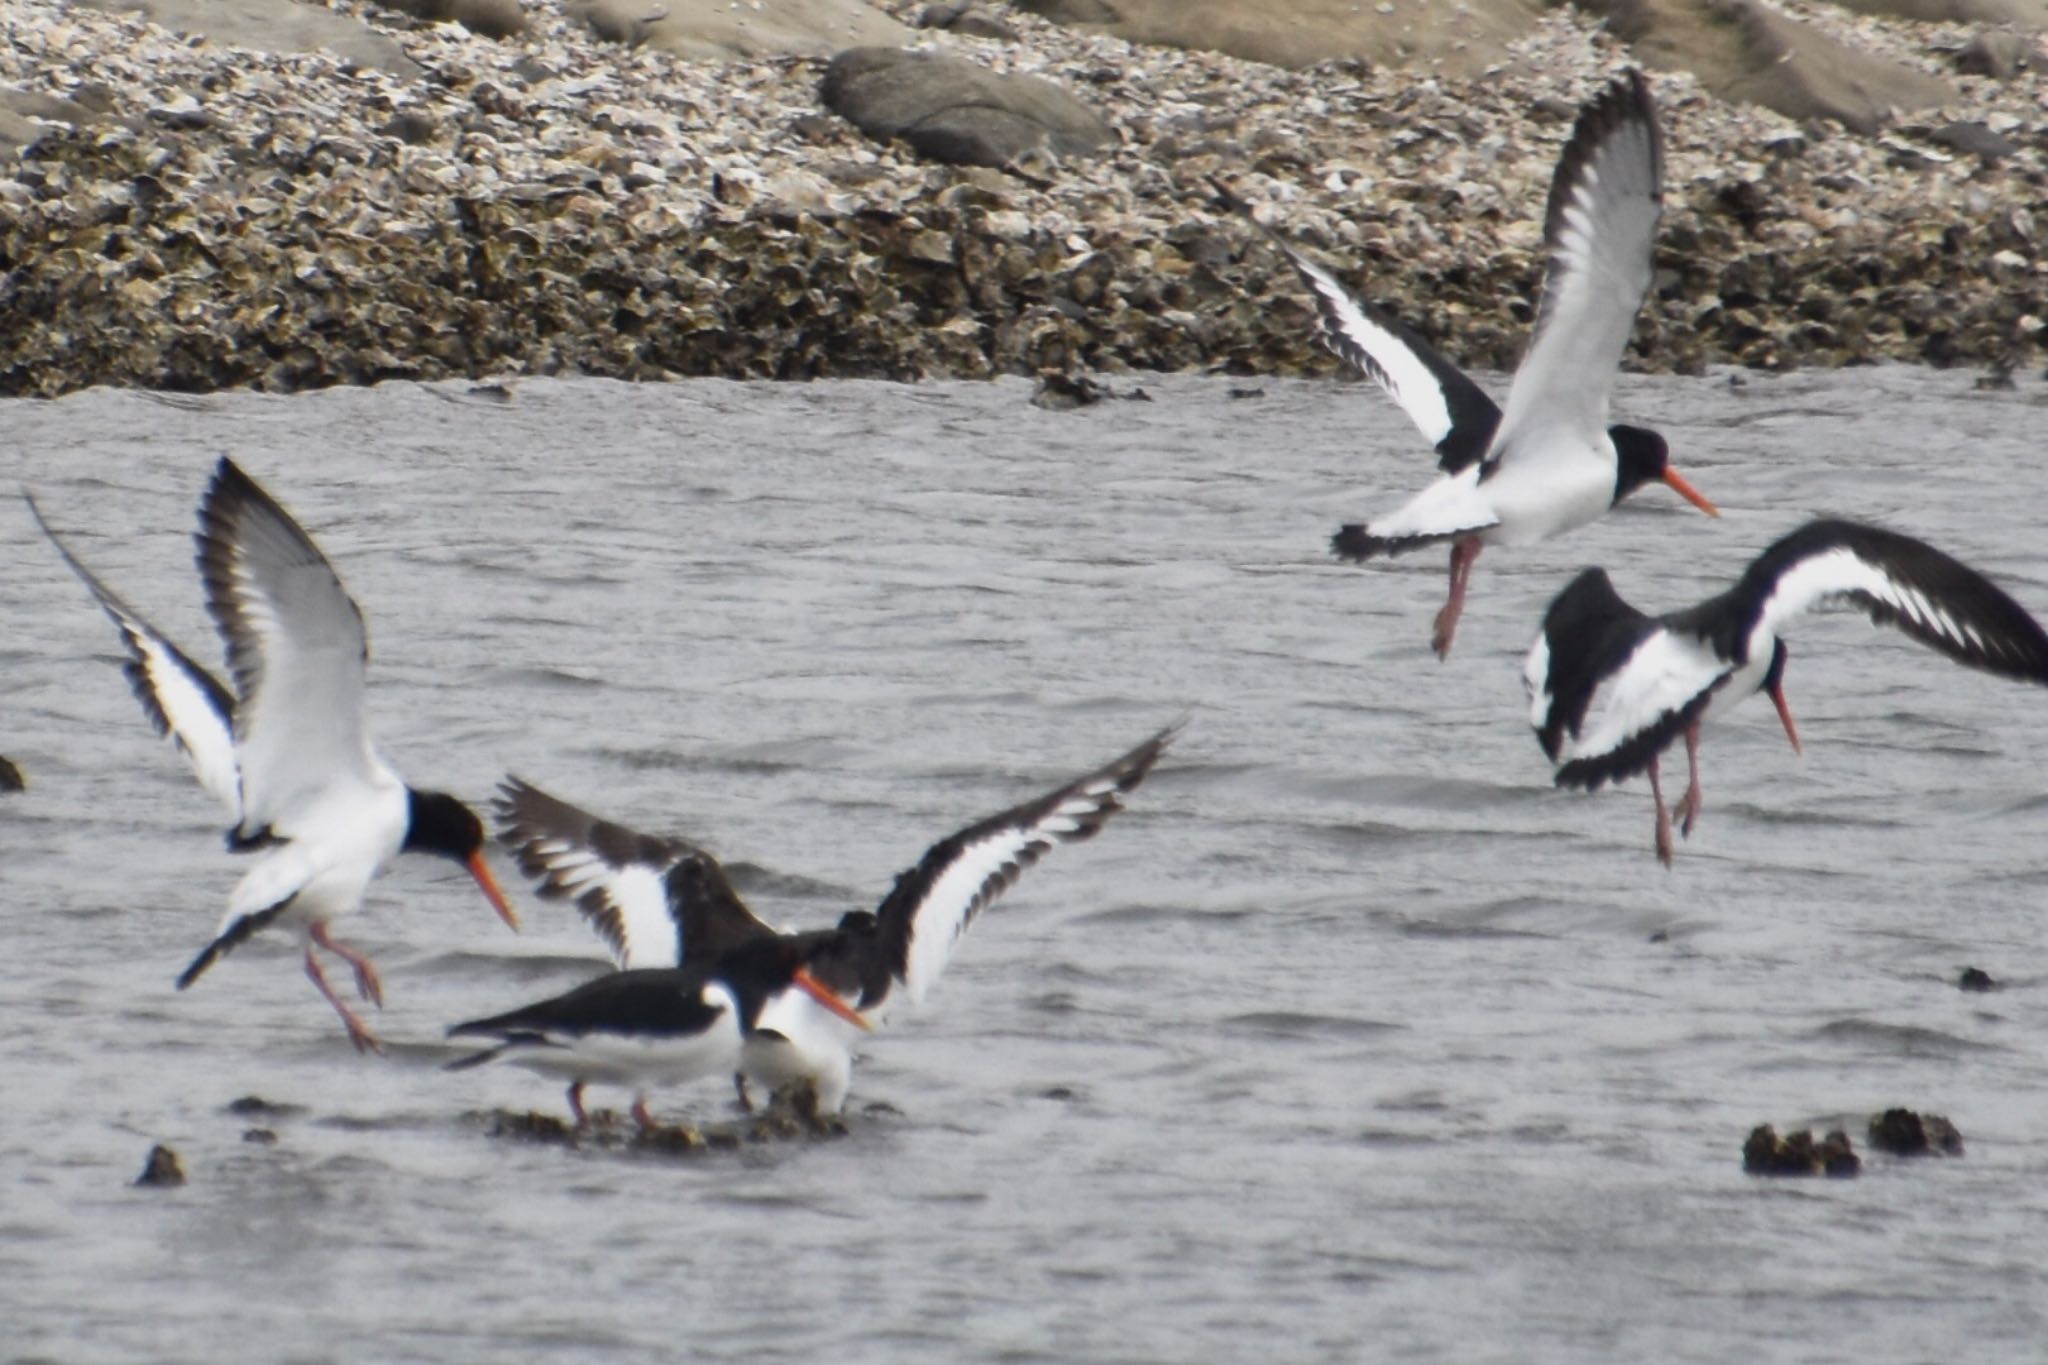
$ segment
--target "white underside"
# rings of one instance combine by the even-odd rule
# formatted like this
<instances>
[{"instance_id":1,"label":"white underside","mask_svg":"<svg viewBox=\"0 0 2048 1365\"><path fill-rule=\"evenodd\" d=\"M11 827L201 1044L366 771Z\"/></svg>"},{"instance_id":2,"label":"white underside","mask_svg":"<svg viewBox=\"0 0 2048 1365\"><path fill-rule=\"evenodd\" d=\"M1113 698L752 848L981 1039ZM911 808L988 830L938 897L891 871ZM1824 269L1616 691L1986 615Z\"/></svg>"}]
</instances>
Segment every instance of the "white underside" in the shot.
<instances>
[{"instance_id":1,"label":"white underside","mask_svg":"<svg viewBox=\"0 0 2048 1365\"><path fill-rule=\"evenodd\" d=\"M233 891L217 932L224 932L236 919L268 909L290 898L291 903L272 924L305 934L313 924L331 921L357 910L371 881L396 859L408 825L408 806L404 786L394 778L387 785L372 789L350 783L331 787L332 799L310 803L278 831L286 835L292 830L311 831L256 854L255 861Z\"/></svg>"},{"instance_id":2,"label":"white underside","mask_svg":"<svg viewBox=\"0 0 2048 1365\"><path fill-rule=\"evenodd\" d=\"M755 1022L755 1032L745 1040L740 1068L749 1082L769 1091L796 1079L808 1079L814 1084L821 1113L838 1113L850 1091L851 1047L859 1031L822 1007L815 999L799 990L785 990L766 1003Z\"/></svg>"},{"instance_id":3,"label":"white underside","mask_svg":"<svg viewBox=\"0 0 2048 1365\"><path fill-rule=\"evenodd\" d=\"M1472 530L1485 544L1509 546L1530 545L1591 523L1612 506L1615 475L1611 449L1599 453L1582 448L1524 452L1504 463L1482 484L1478 464L1436 480L1397 510L1368 524L1369 535L1391 539L1453 535Z\"/></svg>"},{"instance_id":4,"label":"white underside","mask_svg":"<svg viewBox=\"0 0 2048 1365\"><path fill-rule=\"evenodd\" d=\"M639 1091L661 1086L679 1085L707 1077L730 1077L739 1067L742 1040L729 1010L706 1032L686 1037L600 1033L548 1035L550 1045L523 1045L507 1050L502 1059L534 1072L567 1081L621 1085Z\"/></svg>"}]
</instances>

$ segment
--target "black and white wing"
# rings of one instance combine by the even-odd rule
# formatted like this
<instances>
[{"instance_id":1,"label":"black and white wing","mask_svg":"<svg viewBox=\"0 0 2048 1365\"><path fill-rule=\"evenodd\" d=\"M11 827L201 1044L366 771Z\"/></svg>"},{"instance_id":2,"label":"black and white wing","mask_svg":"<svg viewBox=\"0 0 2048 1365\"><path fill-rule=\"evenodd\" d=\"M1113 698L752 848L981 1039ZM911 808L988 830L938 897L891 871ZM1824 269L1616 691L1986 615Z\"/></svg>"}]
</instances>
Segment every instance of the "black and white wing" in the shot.
<instances>
[{"instance_id":1,"label":"black and white wing","mask_svg":"<svg viewBox=\"0 0 2048 1365\"><path fill-rule=\"evenodd\" d=\"M1545 752L1557 766L1556 785L1590 789L1640 773L1705 709L1714 691L1732 672L1730 663L1697 634L1673 629L1624 602L1602 569L1587 568L1553 600L1525 661L1524 678L1532 725Z\"/></svg>"},{"instance_id":2,"label":"black and white wing","mask_svg":"<svg viewBox=\"0 0 2048 1365\"><path fill-rule=\"evenodd\" d=\"M1500 416L1499 408L1467 375L1401 322L1352 294L1332 274L1289 245L1277 232L1259 220L1249 204L1213 177L1210 183L1233 209L1243 214L1285 257L1314 298L1320 343L1378 385L1400 407L1439 454L1439 468L1450 474L1480 460L1490 445Z\"/></svg>"},{"instance_id":3,"label":"black and white wing","mask_svg":"<svg viewBox=\"0 0 2048 1365\"><path fill-rule=\"evenodd\" d=\"M1480 460L1491 445L1501 410L1473 381L1406 325L1352 295L1328 272L1275 238L1276 243L1315 297L1321 343L1372 380L1400 407L1439 454L1439 469L1453 474Z\"/></svg>"},{"instance_id":4,"label":"black and white wing","mask_svg":"<svg viewBox=\"0 0 2048 1365\"><path fill-rule=\"evenodd\" d=\"M1175 724L1109 764L1039 798L990 817L935 844L915 867L897 876L895 886L876 911L878 948L887 967L913 1006L920 1004L946 965L957 940L974 918L1015 881L1021 872L1055 844L1087 839L1122 807L1119 798L1142 782L1180 727Z\"/></svg>"},{"instance_id":5,"label":"black and white wing","mask_svg":"<svg viewBox=\"0 0 2048 1365\"><path fill-rule=\"evenodd\" d=\"M223 639L238 699L236 739L241 762L242 835L253 837L346 781L373 788L395 781L370 750L363 721L367 648L363 618L324 555L291 516L230 460L223 456L200 506L197 559L209 610Z\"/></svg>"},{"instance_id":6,"label":"black and white wing","mask_svg":"<svg viewBox=\"0 0 2048 1365\"><path fill-rule=\"evenodd\" d=\"M1655 231L1661 214L1662 153L1655 106L1643 76L1633 69L1619 77L1583 108L1554 174L1545 219L1547 272L1533 339L1513 378L1492 459L1514 459L1518 450L1536 452L1593 445L1606 430L1608 399L1637 315L1652 278ZM1560 444L1545 437L1556 430L1571 433L1574 439Z\"/></svg>"},{"instance_id":7,"label":"black and white wing","mask_svg":"<svg viewBox=\"0 0 2048 1365\"><path fill-rule=\"evenodd\" d=\"M202 788L225 807L232 823L241 822L240 779L234 736L235 699L207 669L195 662L93 574L76 557L48 524L32 496L22 494L38 525L118 629L129 658L122 667L134 693L158 735L168 737L185 756Z\"/></svg>"},{"instance_id":8,"label":"black and white wing","mask_svg":"<svg viewBox=\"0 0 2048 1365\"><path fill-rule=\"evenodd\" d=\"M1967 666L2023 681L2048 683L2048 636L2030 613L1989 579L1941 551L1910 536L1865 524L1833 519L1809 522L1766 548L1731 592L1670 619L1675 622L1710 621L1748 637L1746 653L1753 656L1785 632L1796 616L1830 605L1848 605Z\"/></svg>"},{"instance_id":9,"label":"black and white wing","mask_svg":"<svg viewBox=\"0 0 2048 1365\"><path fill-rule=\"evenodd\" d=\"M494 804L499 838L543 898L568 900L603 941L621 969L672 968L714 961L738 943L775 932L755 917L732 888L715 857L681 839L645 835L588 813L515 777L507 777Z\"/></svg>"}]
</instances>

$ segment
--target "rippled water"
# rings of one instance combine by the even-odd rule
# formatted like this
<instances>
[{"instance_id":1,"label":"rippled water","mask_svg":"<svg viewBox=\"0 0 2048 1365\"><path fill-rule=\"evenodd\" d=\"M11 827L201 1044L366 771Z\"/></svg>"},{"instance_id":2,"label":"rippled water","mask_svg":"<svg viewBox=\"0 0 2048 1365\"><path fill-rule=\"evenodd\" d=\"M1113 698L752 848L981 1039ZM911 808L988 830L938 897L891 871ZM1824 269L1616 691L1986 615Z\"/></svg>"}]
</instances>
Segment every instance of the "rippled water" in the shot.
<instances>
[{"instance_id":1,"label":"rippled water","mask_svg":"<svg viewBox=\"0 0 2048 1365\"><path fill-rule=\"evenodd\" d=\"M214 657L189 564L192 511L214 456L233 453L319 536L370 618L378 741L411 780L481 798L507 769L636 824L691 833L734 863L769 917L810 925L878 895L936 837L1104 760L1185 712L1181 744L1098 842L1054 853L974 929L927 1010L871 1042L856 1073L851 1137L672 1161L493 1141L466 1112L562 1105L558 1087L509 1067L446 1075L443 1025L564 987L598 970L597 946L564 909L518 894L530 932L508 935L455 867L405 860L347 928L386 970L388 1059L358 1059L281 940L252 942L182 996L171 979L211 930L239 866L217 847L217 818L126 695L113 633L19 509L0 508L0 744L33 786L1 801L0 1308L9 1353L31 1358L1129 1360L2028 1359L2048 1336L2048 1157L2043 694L1959 669L1853 616L1805 623L1787 680L1809 750L1796 760L1761 703L1708 734L1704 821L1669 873L1652 860L1647 790L1558 793L1524 720L1518 661L1547 598L1579 564L1601 562L1639 605L1662 610L1717 591L1765 542L1816 511L1877 518L1940 543L2048 612L2041 385L1977 394L1964 376L1907 370L1623 383L1620 415L1665 429L1681 466L1727 513L1715 524L1658 490L1562 543L1483 557L1455 656L1439 666L1425 642L1444 584L1436 554L1362 570L1325 560L1329 530L1420 485L1430 461L1388 403L1359 385L1144 377L1153 400L1044 413L1022 385L520 383L506 402L458 386L187 399L114 392L0 405L5 457L90 564L203 657ZM1961 1161L1871 1160L1856 1181L1758 1181L1739 1169L1749 1127L1849 1124L1894 1103L1950 1114L1970 1144ZM180 1149L192 1181L177 1192L130 1188L152 1141ZM224 1106L247 1093L296 1107L262 1146ZM710 1084L659 1106L717 1118L727 1092ZM1991 996L1954 988L1965 964L2007 983Z\"/></svg>"}]
</instances>

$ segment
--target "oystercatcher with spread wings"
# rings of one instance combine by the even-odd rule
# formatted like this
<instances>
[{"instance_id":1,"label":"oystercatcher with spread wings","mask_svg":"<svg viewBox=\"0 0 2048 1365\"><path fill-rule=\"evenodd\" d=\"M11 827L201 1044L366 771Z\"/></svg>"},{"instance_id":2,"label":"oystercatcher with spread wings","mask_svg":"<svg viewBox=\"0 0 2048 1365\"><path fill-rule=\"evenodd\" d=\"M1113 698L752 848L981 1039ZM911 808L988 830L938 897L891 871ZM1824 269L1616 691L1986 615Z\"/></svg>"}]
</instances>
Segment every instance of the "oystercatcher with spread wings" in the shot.
<instances>
[{"instance_id":1,"label":"oystercatcher with spread wings","mask_svg":"<svg viewBox=\"0 0 2048 1365\"><path fill-rule=\"evenodd\" d=\"M313 947L329 950L351 965L361 997L382 1005L382 985L370 959L332 937L330 924L358 907L371 880L401 852L431 853L463 864L508 926L518 921L483 859L483 828L475 813L453 796L408 787L370 745L362 711L368 648L362 618L331 566L303 529L240 468L223 456L200 506L197 559L210 613L225 642L233 693L86 569L27 499L40 526L119 630L129 657L123 669L152 724L185 754L201 786L230 812L229 848L256 858L233 892L219 930L176 981L182 991L224 954L268 926L290 927L305 940L305 972L342 1019L357 1050L380 1048L375 1036L328 983Z\"/></svg>"},{"instance_id":2,"label":"oystercatcher with spread wings","mask_svg":"<svg viewBox=\"0 0 2048 1365\"><path fill-rule=\"evenodd\" d=\"M1816 520L1779 539L1751 564L1734 587L1693 607L1653 618L1623 601L1602 569L1588 567L1553 601L1525 662L1524 679L1538 740L1557 767L1557 785L1587 789L1648 771L1655 804L1657 857L1671 863L1672 821L1659 786L1658 755L1683 735L1688 759L1688 788L1675 813L1688 836L1702 809L1696 755L1703 723L1760 691L1771 697L1795 752L1801 744L1782 685L1789 652L1781 634L1803 612L1830 605L1849 605L1968 666L2023 681L2048 683L2048 635L2025 609L1982 575L1916 538L1845 520Z\"/></svg>"},{"instance_id":3,"label":"oystercatcher with spread wings","mask_svg":"<svg viewBox=\"0 0 2048 1365\"><path fill-rule=\"evenodd\" d=\"M1608 396L1652 274L1655 229L1660 215L1662 158L1656 111L1643 76L1630 70L1583 108L1553 176L1545 217L1546 275L1534 336L1512 380L1504 414L1472 380L1409 329L1351 295L1327 272L1283 244L1283 250L1315 297L1323 341L1393 397L1439 453L1440 477L1403 506L1368 523L1344 525L1331 540L1334 554L1357 562L1449 541L1449 594L1433 625L1432 647L1441 659L1450 649L1474 564L1484 544L1527 545L1593 522L1643 484L1659 479L1712 517L1716 507L1671 467L1665 438L1648 428L1608 423Z\"/></svg>"},{"instance_id":4,"label":"oystercatcher with spread wings","mask_svg":"<svg viewBox=\"0 0 2048 1365\"><path fill-rule=\"evenodd\" d=\"M885 1023L899 1000L921 1005L969 923L1054 844L1088 839L1121 807L1120 798L1142 782L1177 731L1177 726L1163 730L1111 763L1032 801L991 816L931 846L917 865L901 874L876 911L849 911L835 928L803 935L810 974L852 1004L861 1030ZM710 854L682 840L648 837L582 811L515 778L507 781L498 804L500 835L544 897L571 899L625 968L711 969L740 945L779 936L744 905ZM850 1019L799 982L770 993L746 1030L740 1073L768 1087L805 1077L816 1087L821 1112L837 1112L850 1088Z\"/></svg>"}]
</instances>

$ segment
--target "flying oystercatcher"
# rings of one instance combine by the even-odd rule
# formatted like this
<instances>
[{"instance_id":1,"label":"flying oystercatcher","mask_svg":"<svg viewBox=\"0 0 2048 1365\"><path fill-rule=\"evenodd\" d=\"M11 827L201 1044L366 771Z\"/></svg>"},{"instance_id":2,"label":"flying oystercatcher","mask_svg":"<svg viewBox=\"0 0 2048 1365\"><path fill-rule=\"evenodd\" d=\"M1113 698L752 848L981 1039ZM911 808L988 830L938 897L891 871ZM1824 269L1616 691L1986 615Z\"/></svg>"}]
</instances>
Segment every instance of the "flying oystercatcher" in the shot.
<instances>
[{"instance_id":1,"label":"flying oystercatcher","mask_svg":"<svg viewBox=\"0 0 2048 1365\"><path fill-rule=\"evenodd\" d=\"M1621 599L1603 569L1587 568L1553 600L1525 662L1524 683L1538 740L1557 767L1557 785L1587 789L1648 771L1655 804L1657 857L1670 865L1673 825L1659 786L1658 757L1676 737L1685 738L1689 786L1675 813L1688 837L1702 809L1696 755L1703 722L1761 691L1771 698L1795 752L1801 745L1782 684L1789 651L1780 635L1797 615L1829 604L1851 606L1964 664L2009 678L2048 684L2048 635L2026 610L1982 575L1916 538L1845 520L1815 520L1780 539L1758 556L1732 588L1690 608L1650 617Z\"/></svg>"},{"instance_id":2,"label":"flying oystercatcher","mask_svg":"<svg viewBox=\"0 0 2048 1365\"><path fill-rule=\"evenodd\" d=\"M350 964L361 997L382 1006L382 985L370 959L332 937L330 924L358 907L371 880L401 852L431 853L463 864L508 926L518 921L483 859L483 826L473 811L451 795L408 787L370 745L362 712L367 650L363 619L329 563L303 529L239 467L223 456L200 506L197 559L210 614L225 643L232 692L85 568L27 499L38 524L118 628L129 657L123 669L152 724L185 754L201 786L230 812L227 846L256 860L232 892L219 931L176 980L181 991L250 935L274 925L295 930L303 938L305 972L342 1019L357 1050L382 1049L374 1035L328 983L313 948L324 948Z\"/></svg>"},{"instance_id":3,"label":"flying oystercatcher","mask_svg":"<svg viewBox=\"0 0 2048 1365\"><path fill-rule=\"evenodd\" d=\"M1054 844L1088 839L1121 807L1120 797L1143 781L1179 727L1162 730L1118 759L1049 793L987 818L933 845L916 865L901 874L876 911L849 911L834 928L800 935L811 977L851 1002L863 1030L885 1023L899 999L921 1006L968 924ZM683 840L650 837L596 817L512 777L498 801L499 834L544 898L570 898L625 968L713 969L739 945L784 937L745 907L711 854ZM845 1015L799 982L769 994L746 1031L739 1073L769 1088L797 1078L812 1081L822 1113L838 1112L850 1087L852 1040Z\"/></svg>"},{"instance_id":4,"label":"flying oystercatcher","mask_svg":"<svg viewBox=\"0 0 2048 1365\"><path fill-rule=\"evenodd\" d=\"M1449 594L1433 625L1432 647L1441 659L1450 649L1474 564L1484 544L1526 545L1593 522L1646 482L1660 480L1712 517L1715 506L1670 466L1665 438L1648 428L1608 423L1608 401L1618 366L1652 276L1655 230L1661 211L1662 154L1655 107L1642 74L1629 70L1583 107L1553 175L1545 218L1546 276L1535 332L1511 384L1504 414L1472 380L1407 327L1349 293L1331 274L1275 238L1316 300L1321 340L1392 396L1438 452L1440 477L1404 505L1368 523L1344 525L1331 540L1335 555L1358 562L1449 541Z\"/></svg>"}]
</instances>

